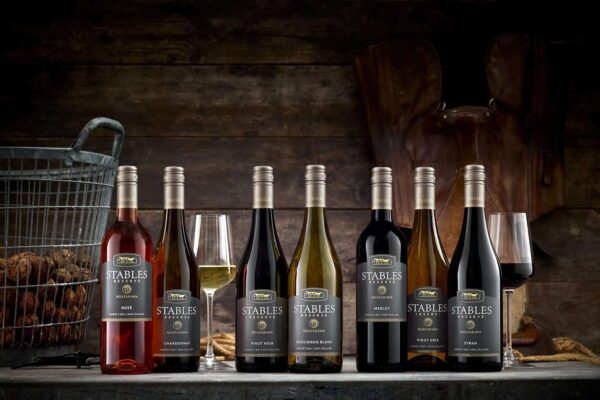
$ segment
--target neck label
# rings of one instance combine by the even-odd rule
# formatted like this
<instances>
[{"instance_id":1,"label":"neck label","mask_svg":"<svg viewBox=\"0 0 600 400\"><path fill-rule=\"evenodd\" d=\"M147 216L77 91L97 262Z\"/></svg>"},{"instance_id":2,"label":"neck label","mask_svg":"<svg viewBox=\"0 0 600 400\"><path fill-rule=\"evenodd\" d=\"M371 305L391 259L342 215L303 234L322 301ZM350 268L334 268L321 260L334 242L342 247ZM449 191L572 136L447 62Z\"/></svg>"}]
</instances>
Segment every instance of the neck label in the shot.
<instances>
[{"instance_id":1,"label":"neck label","mask_svg":"<svg viewBox=\"0 0 600 400\"><path fill-rule=\"evenodd\" d=\"M435 186L431 185L415 185L415 210L435 210Z\"/></svg>"},{"instance_id":2,"label":"neck label","mask_svg":"<svg viewBox=\"0 0 600 400\"><path fill-rule=\"evenodd\" d=\"M324 182L315 182L306 182L306 207L326 207L326 195L325 189L326 187Z\"/></svg>"},{"instance_id":3,"label":"neck label","mask_svg":"<svg viewBox=\"0 0 600 400\"><path fill-rule=\"evenodd\" d=\"M392 210L392 189L391 185L387 184L372 184L372 210Z\"/></svg>"},{"instance_id":4,"label":"neck label","mask_svg":"<svg viewBox=\"0 0 600 400\"><path fill-rule=\"evenodd\" d=\"M122 182L117 184L117 208L123 209L127 208L130 209L138 209L138 204L137 197L138 199L137 187L137 183L133 182Z\"/></svg>"},{"instance_id":5,"label":"neck label","mask_svg":"<svg viewBox=\"0 0 600 400\"><path fill-rule=\"evenodd\" d=\"M183 185L179 184L171 185L173 184L165 184L164 189L164 209L184 209L184 189Z\"/></svg>"},{"instance_id":6,"label":"neck label","mask_svg":"<svg viewBox=\"0 0 600 400\"><path fill-rule=\"evenodd\" d=\"M273 207L273 187L272 183L254 183L253 188L253 209L261 209L259 208L272 209Z\"/></svg>"}]
</instances>

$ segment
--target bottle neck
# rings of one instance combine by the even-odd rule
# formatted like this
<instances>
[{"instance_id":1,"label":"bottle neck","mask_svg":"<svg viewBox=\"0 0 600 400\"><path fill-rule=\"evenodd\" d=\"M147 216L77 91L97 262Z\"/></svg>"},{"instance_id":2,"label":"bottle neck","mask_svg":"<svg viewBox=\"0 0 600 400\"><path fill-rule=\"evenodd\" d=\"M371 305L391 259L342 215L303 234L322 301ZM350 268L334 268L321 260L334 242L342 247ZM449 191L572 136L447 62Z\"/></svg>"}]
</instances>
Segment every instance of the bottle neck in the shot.
<instances>
[{"instance_id":1,"label":"bottle neck","mask_svg":"<svg viewBox=\"0 0 600 400\"><path fill-rule=\"evenodd\" d=\"M265 235L269 236L275 233L274 213L272 208L253 208L252 225L251 229L254 237L262 237Z\"/></svg>"},{"instance_id":2,"label":"bottle neck","mask_svg":"<svg viewBox=\"0 0 600 400\"><path fill-rule=\"evenodd\" d=\"M130 222L137 223L138 221L138 212L137 208L118 208L117 211L117 221L122 222Z\"/></svg>"},{"instance_id":3,"label":"bottle neck","mask_svg":"<svg viewBox=\"0 0 600 400\"><path fill-rule=\"evenodd\" d=\"M137 182L121 182L117 184L117 221L121 222L125 222L125 221L137 223L138 219Z\"/></svg>"},{"instance_id":4,"label":"bottle neck","mask_svg":"<svg viewBox=\"0 0 600 400\"><path fill-rule=\"evenodd\" d=\"M462 230L468 233L479 235L479 232L485 233L486 237L488 234L487 227L484 208L482 207L465 207Z\"/></svg>"},{"instance_id":5,"label":"bottle neck","mask_svg":"<svg viewBox=\"0 0 600 400\"><path fill-rule=\"evenodd\" d=\"M326 234L327 232L326 212L324 207L306 207L305 210L304 222L304 226L305 234L309 235L317 233L318 234Z\"/></svg>"},{"instance_id":6,"label":"bottle neck","mask_svg":"<svg viewBox=\"0 0 600 400\"><path fill-rule=\"evenodd\" d=\"M170 238L178 232L180 232L186 235L185 224L185 217L183 209L165 209L164 212L162 239L163 241L168 238Z\"/></svg>"},{"instance_id":7,"label":"bottle neck","mask_svg":"<svg viewBox=\"0 0 600 400\"><path fill-rule=\"evenodd\" d=\"M371 220L374 221L381 221L392 222L392 210L388 209L372 209L371 212Z\"/></svg>"}]
</instances>

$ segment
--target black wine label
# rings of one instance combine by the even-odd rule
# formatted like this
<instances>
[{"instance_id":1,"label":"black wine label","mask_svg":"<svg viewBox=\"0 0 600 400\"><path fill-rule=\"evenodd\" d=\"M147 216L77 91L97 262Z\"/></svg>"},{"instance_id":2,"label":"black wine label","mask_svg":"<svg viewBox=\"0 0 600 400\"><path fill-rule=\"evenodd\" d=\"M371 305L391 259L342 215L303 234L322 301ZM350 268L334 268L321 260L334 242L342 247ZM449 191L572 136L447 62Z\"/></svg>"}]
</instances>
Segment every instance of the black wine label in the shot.
<instances>
[{"instance_id":1,"label":"black wine label","mask_svg":"<svg viewBox=\"0 0 600 400\"><path fill-rule=\"evenodd\" d=\"M318 288L305 288L300 294L289 299L290 316L289 321L289 354L300 356L329 356L340 355L342 351L342 303L341 298L329 295L328 289Z\"/></svg>"},{"instance_id":2,"label":"black wine label","mask_svg":"<svg viewBox=\"0 0 600 400\"><path fill-rule=\"evenodd\" d=\"M406 264L402 263L393 255L374 255L369 257L367 262L362 263L357 266L357 322L383 322L406 321Z\"/></svg>"},{"instance_id":3,"label":"black wine label","mask_svg":"<svg viewBox=\"0 0 600 400\"><path fill-rule=\"evenodd\" d=\"M152 265L143 259L141 255L130 253L121 253L114 256L102 265L102 275L101 279L102 289L102 321L152 321Z\"/></svg>"},{"instance_id":4,"label":"black wine label","mask_svg":"<svg viewBox=\"0 0 600 400\"><path fill-rule=\"evenodd\" d=\"M408 331L407 340L408 352L420 353L446 352L447 346L447 297L439 288L431 287L419 287L414 290L414 293L409 296L407 308L407 325Z\"/></svg>"},{"instance_id":5,"label":"black wine label","mask_svg":"<svg viewBox=\"0 0 600 400\"><path fill-rule=\"evenodd\" d=\"M164 293L164 297L158 298L157 305L155 311L155 317L157 321L162 328L159 336L155 338L154 356L164 357L173 356L200 356L200 331L199 298L192 296L191 291L181 290L169 290Z\"/></svg>"},{"instance_id":6,"label":"black wine label","mask_svg":"<svg viewBox=\"0 0 600 400\"><path fill-rule=\"evenodd\" d=\"M270 290L252 290L248 296L237 300L236 354L240 357L266 357L287 356L287 299L277 297L277 292Z\"/></svg>"},{"instance_id":7,"label":"black wine label","mask_svg":"<svg viewBox=\"0 0 600 400\"><path fill-rule=\"evenodd\" d=\"M449 298L448 305L448 321L449 331L448 355L458 357L469 357L498 356L501 351L501 317L500 298L489 296L482 290L476 289L466 289L457 291L457 295Z\"/></svg>"}]
</instances>

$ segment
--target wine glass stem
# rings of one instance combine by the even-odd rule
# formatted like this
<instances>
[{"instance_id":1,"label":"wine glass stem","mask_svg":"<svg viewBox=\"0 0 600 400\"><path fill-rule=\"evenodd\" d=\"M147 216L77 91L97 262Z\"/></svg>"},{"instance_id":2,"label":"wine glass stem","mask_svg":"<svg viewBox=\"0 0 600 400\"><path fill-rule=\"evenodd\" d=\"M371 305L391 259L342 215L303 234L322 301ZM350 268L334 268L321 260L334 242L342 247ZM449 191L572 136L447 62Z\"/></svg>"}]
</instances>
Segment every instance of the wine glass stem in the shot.
<instances>
[{"instance_id":1,"label":"wine glass stem","mask_svg":"<svg viewBox=\"0 0 600 400\"><path fill-rule=\"evenodd\" d=\"M207 348L205 358L207 367L213 367L215 360L212 343L213 307L214 291L209 290L206 291L207 301Z\"/></svg>"},{"instance_id":2,"label":"wine glass stem","mask_svg":"<svg viewBox=\"0 0 600 400\"><path fill-rule=\"evenodd\" d=\"M514 291L513 289L505 289L506 297L507 301L506 302L507 306L506 314L507 318L506 339L506 351L511 355L513 351L512 347L511 314L511 297Z\"/></svg>"}]
</instances>

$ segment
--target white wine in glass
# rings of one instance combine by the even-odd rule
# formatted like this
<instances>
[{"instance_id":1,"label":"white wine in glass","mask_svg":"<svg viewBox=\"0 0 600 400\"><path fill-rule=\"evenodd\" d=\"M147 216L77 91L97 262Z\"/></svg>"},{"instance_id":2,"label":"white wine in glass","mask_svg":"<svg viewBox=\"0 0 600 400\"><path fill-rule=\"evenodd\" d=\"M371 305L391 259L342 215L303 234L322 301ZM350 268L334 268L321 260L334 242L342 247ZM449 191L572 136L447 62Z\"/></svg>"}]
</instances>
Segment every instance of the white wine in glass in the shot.
<instances>
[{"instance_id":1,"label":"white wine in glass","mask_svg":"<svg viewBox=\"0 0 600 400\"><path fill-rule=\"evenodd\" d=\"M200 214L192 216L192 245L194 252L200 280L200 286L207 298L207 347L206 354L200 368L206 370L211 370L231 368L225 364L216 362L212 344L212 335L213 301L215 292L224 287L234 279L236 274L236 267L233 258L233 254L229 216L224 214Z\"/></svg>"}]
</instances>

